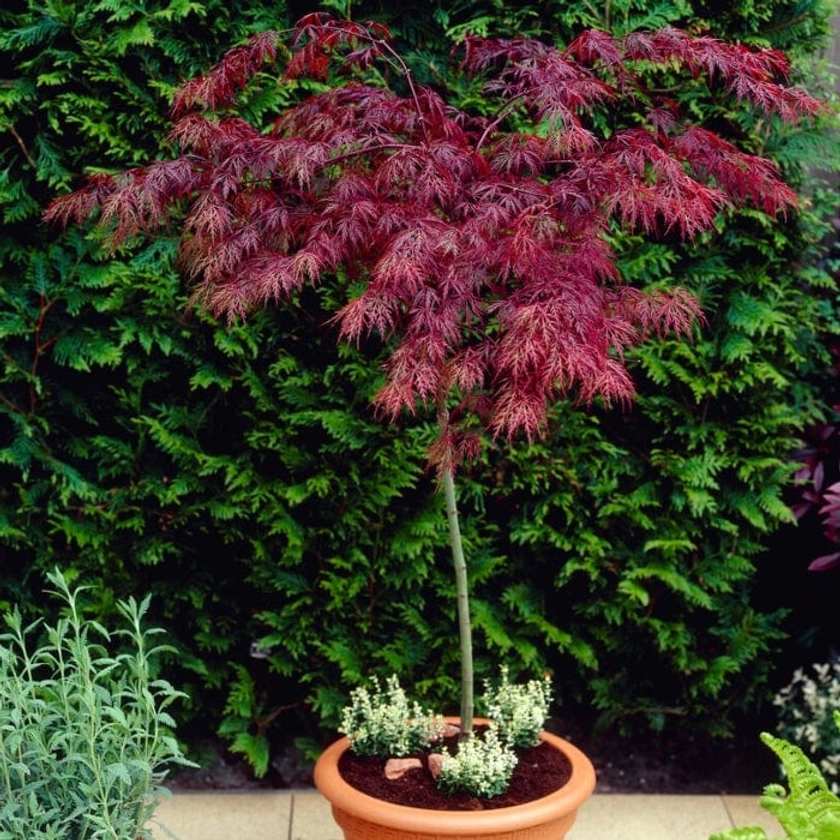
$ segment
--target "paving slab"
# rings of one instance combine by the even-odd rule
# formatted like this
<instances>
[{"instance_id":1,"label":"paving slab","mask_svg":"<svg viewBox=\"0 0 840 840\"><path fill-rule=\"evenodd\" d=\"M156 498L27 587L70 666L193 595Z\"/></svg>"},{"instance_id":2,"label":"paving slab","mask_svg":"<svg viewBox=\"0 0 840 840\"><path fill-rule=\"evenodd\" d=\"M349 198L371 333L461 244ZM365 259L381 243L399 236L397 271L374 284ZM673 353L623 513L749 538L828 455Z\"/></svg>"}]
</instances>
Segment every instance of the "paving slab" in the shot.
<instances>
[{"instance_id":1,"label":"paving slab","mask_svg":"<svg viewBox=\"0 0 840 840\"><path fill-rule=\"evenodd\" d=\"M178 793L160 803L150 826L155 840L288 840L294 800L289 794L268 792L236 792L224 793L202 792ZM313 834L311 840L328 840Z\"/></svg>"},{"instance_id":2,"label":"paving slab","mask_svg":"<svg viewBox=\"0 0 840 840\"><path fill-rule=\"evenodd\" d=\"M721 797L712 796L613 794L595 795L581 807L575 824L568 836L568 840L707 840L714 832L733 827L730 816Z\"/></svg>"},{"instance_id":3,"label":"paving slab","mask_svg":"<svg viewBox=\"0 0 840 840\"><path fill-rule=\"evenodd\" d=\"M333 819L330 805L317 791L306 793L295 792L294 797L294 803L289 840L343 840L343 833Z\"/></svg>"}]
</instances>

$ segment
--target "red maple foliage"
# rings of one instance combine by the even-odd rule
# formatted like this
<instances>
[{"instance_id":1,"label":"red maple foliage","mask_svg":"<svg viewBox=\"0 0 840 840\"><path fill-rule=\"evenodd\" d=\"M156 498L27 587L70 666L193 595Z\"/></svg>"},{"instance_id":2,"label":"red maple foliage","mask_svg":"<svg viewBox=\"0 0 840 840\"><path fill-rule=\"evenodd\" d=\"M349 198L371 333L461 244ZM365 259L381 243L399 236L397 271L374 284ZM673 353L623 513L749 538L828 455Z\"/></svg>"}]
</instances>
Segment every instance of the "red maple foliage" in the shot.
<instances>
[{"instance_id":1,"label":"red maple foliage","mask_svg":"<svg viewBox=\"0 0 840 840\"><path fill-rule=\"evenodd\" d=\"M687 334L701 310L684 289L643 291L621 282L609 236L614 225L653 235L695 236L711 227L722 209L749 202L774 215L797 202L770 162L743 151L708 128L687 123L673 100L645 84L658 69L794 121L818 111L820 102L788 84L785 56L669 29L617 38L600 31L586 31L564 49L530 39L467 39L461 47L460 71L483 80L494 114L466 112L447 102L439 91L416 83L383 25L343 22L318 13L303 18L287 39L271 31L228 53L213 70L184 84L174 100L171 139L178 156L108 177L97 176L79 190L51 203L46 219L82 223L96 211L115 244L175 221L181 232L181 265L194 287L193 302L231 319L287 297L328 275L345 277L351 298L334 316L341 338L354 342L373 332L393 343L377 405L388 417L427 403L444 412L436 459L473 452L476 439L465 431L476 416L493 435L539 434L549 405L561 397L626 401L634 391L623 352L653 332ZM283 80L315 79L324 90L289 106L264 127L237 116L237 98L253 77L275 67ZM604 131L592 116L595 108L619 108L629 102L644 119L634 128Z\"/></svg>"}]
</instances>

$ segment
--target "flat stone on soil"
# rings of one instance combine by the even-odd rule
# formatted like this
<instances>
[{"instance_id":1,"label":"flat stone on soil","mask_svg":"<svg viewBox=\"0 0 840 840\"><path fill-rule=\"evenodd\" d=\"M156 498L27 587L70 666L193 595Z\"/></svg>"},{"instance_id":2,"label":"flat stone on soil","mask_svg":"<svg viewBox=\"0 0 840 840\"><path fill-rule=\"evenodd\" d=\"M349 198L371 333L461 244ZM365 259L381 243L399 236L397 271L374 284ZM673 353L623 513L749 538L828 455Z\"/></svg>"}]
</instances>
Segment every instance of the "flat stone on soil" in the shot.
<instances>
[{"instance_id":1,"label":"flat stone on soil","mask_svg":"<svg viewBox=\"0 0 840 840\"><path fill-rule=\"evenodd\" d=\"M399 779L409 771L413 769L422 769L422 761L418 758L390 758L386 763L384 773L386 778L393 781Z\"/></svg>"}]
</instances>

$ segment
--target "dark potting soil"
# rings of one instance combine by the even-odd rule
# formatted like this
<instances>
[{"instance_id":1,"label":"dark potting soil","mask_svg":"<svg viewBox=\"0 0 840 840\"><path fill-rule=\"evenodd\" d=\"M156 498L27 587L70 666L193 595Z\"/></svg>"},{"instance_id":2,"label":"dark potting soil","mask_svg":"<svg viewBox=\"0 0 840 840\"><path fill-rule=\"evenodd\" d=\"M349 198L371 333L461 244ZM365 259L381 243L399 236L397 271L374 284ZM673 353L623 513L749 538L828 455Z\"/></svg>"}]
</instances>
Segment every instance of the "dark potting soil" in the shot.
<instances>
[{"instance_id":1,"label":"dark potting soil","mask_svg":"<svg viewBox=\"0 0 840 840\"><path fill-rule=\"evenodd\" d=\"M440 791L427 767L425 755L417 755L424 767L410 770L397 780L386 779L384 771L386 759L355 755L348 751L344 753L339 761L339 772L347 783L370 796L396 804L428 809L469 811L501 808L525 803L549 794L566 784L571 776L571 764L566 756L544 743L537 746L518 750L518 761L506 792L492 798L478 797L468 794L449 794ZM457 738L446 740L447 749L453 753L457 751Z\"/></svg>"}]
</instances>

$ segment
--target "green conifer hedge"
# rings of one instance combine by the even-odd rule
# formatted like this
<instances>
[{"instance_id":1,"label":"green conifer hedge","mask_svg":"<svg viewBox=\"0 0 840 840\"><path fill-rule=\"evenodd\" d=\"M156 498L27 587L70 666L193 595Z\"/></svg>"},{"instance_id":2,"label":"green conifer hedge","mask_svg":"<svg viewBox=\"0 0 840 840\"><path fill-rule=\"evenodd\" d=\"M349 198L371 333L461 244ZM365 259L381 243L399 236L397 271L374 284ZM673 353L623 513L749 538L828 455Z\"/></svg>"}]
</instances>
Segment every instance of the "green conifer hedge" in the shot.
<instances>
[{"instance_id":1,"label":"green conifer hedge","mask_svg":"<svg viewBox=\"0 0 840 840\"><path fill-rule=\"evenodd\" d=\"M183 654L169 675L190 690L196 727L218 727L262 769L273 739L333 725L350 688L370 672L396 673L429 702L457 695L445 519L422 455L433 431L409 417L400 435L375 421L367 401L377 387L376 348L342 349L321 326L334 289L303 296L294 309L261 313L244 327L220 325L185 307L186 296L167 237L105 258L93 237L47 230L39 220L45 204L92 172L122 168L159 150L170 96L180 80L206 67L250 32L281 27L306 4L86 0L78 3L16 2L0 8L0 495L0 607L14 601L37 612L45 572L57 564L95 589L103 617L126 595L149 592ZM825 196L804 177L810 165L830 160L824 125L793 133L706 99L690 103L699 121L712 121L780 164L811 199L782 225L756 211L721 220L720 234L686 248L674 242L617 241L626 274L649 284L677 274L701 297L709 320L690 347L665 341L639 351L633 363L641 398L633 409L578 414L558 405L557 432L530 448L498 446L463 476L465 537L473 568L480 668L491 669L501 652L514 670L553 668L560 703L583 704L625 728L679 724L725 732L766 693L774 658L784 639L784 603L764 606L755 599L757 569L780 526L792 519L786 503L797 439L824 411L815 379L826 362L823 339L837 329L831 278L816 262L823 249ZM410 46L419 72L457 89L459 78L445 75L446 32L536 32L563 39L584 25L621 30L673 23L789 50L804 70L827 36L828 10L818 3L736 4L722 14L701 1L647 4L624 0L597 10L590 3L435 4L389 20ZM269 108L283 92L266 84L250 107ZM387 16L389 3L352 6L355 17Z\"/></svg>"}]
</instances>

